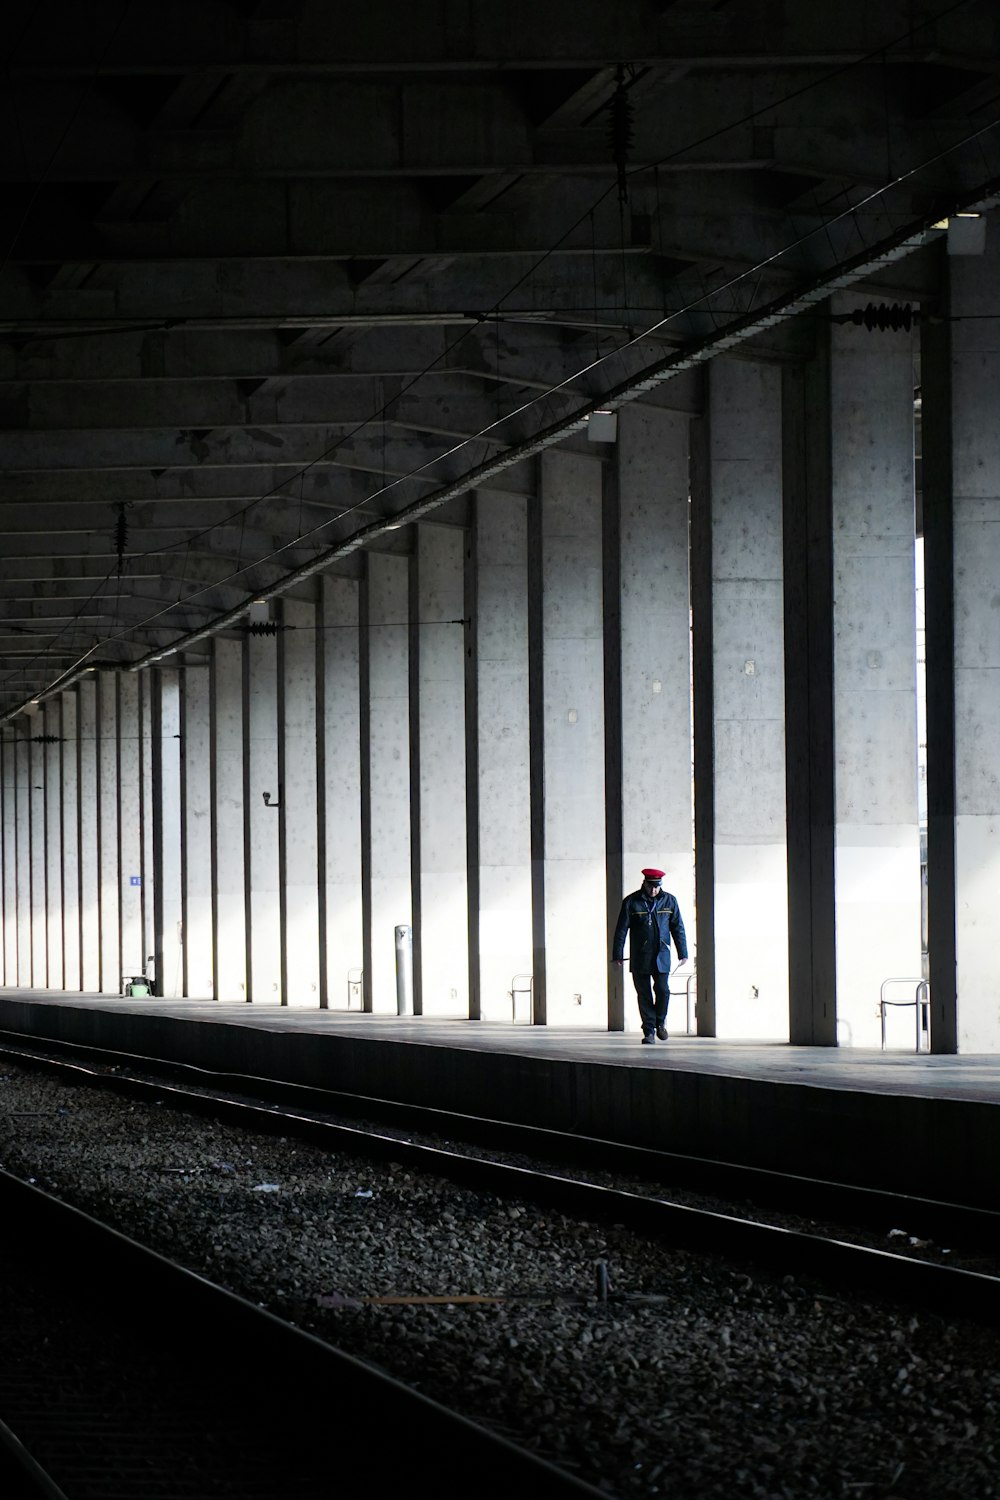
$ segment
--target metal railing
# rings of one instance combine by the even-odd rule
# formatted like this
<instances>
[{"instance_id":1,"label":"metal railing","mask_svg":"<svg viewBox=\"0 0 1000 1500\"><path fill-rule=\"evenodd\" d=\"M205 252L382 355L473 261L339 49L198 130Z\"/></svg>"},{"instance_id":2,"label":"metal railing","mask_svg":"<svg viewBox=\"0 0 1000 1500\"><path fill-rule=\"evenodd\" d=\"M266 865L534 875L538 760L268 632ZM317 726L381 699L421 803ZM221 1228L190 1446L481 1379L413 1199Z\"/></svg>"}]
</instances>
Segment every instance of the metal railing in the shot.
<instances>
[{"instance_id":1,"label":"metal railing","mask_svg":"<svg viewBox=\"0 0 1000 1500\"><path fill-rule=\"evenodd\" d=\"M528 995L528 1010L527 1023L531 1022L533 1014L533 975L529 973L518 973L513 976L511 986L508 992L512 1002L512 1022L517 1022L517 995L522 994ZM527 983L519 984L519 981L527 981Z\"/></svg>"},{"instance_id":2,"label":"metal railing","mask_svg":"<svg viewBox=\"0 0 1000 1500\"><path fill-rule=\"evenodd\" d=\"M930 1003L929 984L927 980L908 977L890 977L883 981L880 988L879 1010L881 1029L881 1049L886 1050L886 1020L888 1008L907 1008L911 1006L915 1007L915 1051L919 1053L924 1050L930 1051ZM901 1000L890 1000L886 998L887 988L892 985L902 985L913 986L913 999ZM927 1048L923 1048L921 1044L924 1032L927 1037Z\"/></svg>"},{"instance_id":3,"label":"metal railing","mask_svg":"<svg viewBox=\"0 0 1000 1500\"><path fill-rule=\"evenodd\" d=\"M692 998L692 988L696 983L697 972L694 966L687 977L685 990L686 1004L686 1035L696 1035L696 994ZM695 1021L693 1026L693 1017Z\"/></svg>"}]
</instances>

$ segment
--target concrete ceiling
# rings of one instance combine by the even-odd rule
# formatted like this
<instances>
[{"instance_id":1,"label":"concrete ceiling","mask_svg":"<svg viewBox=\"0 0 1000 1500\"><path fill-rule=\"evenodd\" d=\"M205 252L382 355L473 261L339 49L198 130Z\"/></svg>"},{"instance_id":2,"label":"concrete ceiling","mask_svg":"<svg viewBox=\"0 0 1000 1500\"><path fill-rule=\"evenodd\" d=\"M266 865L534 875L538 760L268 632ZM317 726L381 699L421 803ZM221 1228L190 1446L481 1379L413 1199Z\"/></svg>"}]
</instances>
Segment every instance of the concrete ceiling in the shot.
<instances>
[{"instance_id":1,"label":"concrete ceiling","mask_svg":"<svg viewBox=\"0 0 1000 1500\"><path fill-rule=\"evenodd\" d=\"M485 462L489 489L524 494L531 477L519 453L675 352L713 343L732 325L926 224L1000 180L1000 14L993 0L850 0L788 5L776 0L370 0L356 7L324 0L200 0L154 7L135 0L15 0L7 15L0 293L0 713L7 713L85 663L132 663L305 574L317 558L356 568L348 546L362 527L368 545L406 547L407 531L381 532L378 521L443 492L458 494ZM856 277L857 301L918 299L934 289L934 254L921 249ZM815 318L775 318L742 347L759 358L808 353ZM697 411L697 370L639 394L638 398ZM437 516L461 525L463 501L452 499Z\"/></svg>"}]
</instances>

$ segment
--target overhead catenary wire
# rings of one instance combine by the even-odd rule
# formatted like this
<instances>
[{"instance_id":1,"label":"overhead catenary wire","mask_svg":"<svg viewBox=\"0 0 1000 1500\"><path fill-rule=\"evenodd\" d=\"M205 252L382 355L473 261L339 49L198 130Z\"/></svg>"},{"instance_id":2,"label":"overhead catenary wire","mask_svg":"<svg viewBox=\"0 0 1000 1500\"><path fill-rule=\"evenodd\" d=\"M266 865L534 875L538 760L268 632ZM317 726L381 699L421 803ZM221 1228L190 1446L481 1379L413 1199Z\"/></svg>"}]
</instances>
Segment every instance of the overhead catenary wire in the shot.
<instances>
[{"instance_id":1,"label":"overhead catenary wire","mask_svg":"<svg viewBox=\"0 0 1000 1500\"><path fill-rule=\"evenodd\" d=\"M475 442L485 439L499 423L494 421L475 434L464 437L460 443L456 444L366 496L354 505L346 507L317 526L285 542L278 548L231 573L183 597L148 616L144 620L121 631L97 640L75 665L79 666L101 647L130 636L133 632L150 628L154 622L181 605L187 603L240 576L252 567L261 566L293 548L299 546L330 526L362 509L383 494L414 478ZM884 57L889 50L912 38L914 34L929 25L951 15L978 0L955 0L952 4L928 18L909 27L905 33L873 50L868 54L848 61L775 100L746 113L737 120L728 122L694 141L690 141L652 163L645 162L626 169L626 177L657 169L691 150L777 109L787 102L824 85L833 79L875 58ZM620 357L625 350L662 329L671 319L694 309L702 303L764 269L794 248L794 243L777 251L742 276L733 278L699 298L694 299L683 308L659 319L655 323L638 334L632 334L624 344L592 361L498 420L505 422L561 391L568 385L611 358ZM242 518L260 502L284 490L298 478L300 485L300 504L302 480L306 474L334 453L348 440L380 417L384 420L387 408L392 403L384 402L379 409L361 422L290 477L258 496L237 511L173 545L187 549L186 556L192 544L211 532ZM477 323L482 323L494 316L499 317L504 304L559 247L568 237L620 183L617 179L595 201L518 279L489 312L478 316ZM454 351L468 335L471 330L467 329L404 385L401 395L410 390ZM925 163L876 190L859 204L853 205L845 213L857 214L857 210L928 164ZM393 523L391 516L363 529L363 535L390 527ZM944 155L993 128L992 124L962 141L953 144L940 154ZM566 430L578 430L585 418L578 415L569 419L574 425ZM141 557L160 553L170 549L156 548L136 555ZM821 231L812 229L795 243L801 243ZM183 649L184 636L168 650ZM203 635L221 626L217 623L196 634ZM72 623L67 621L67 626L50 641L50 647ZM279 580L271 588L278 593L285 580ZM299 577L299 569L286 577ZM832 223L846 215L836 215ZM477 472L485 466L481 464L472 472ZM24 672L26 668L20 667L17 671ZM320 559L329 555L324 551ZM219 620L224 620L228 616L222 615ZM59 682L65 674L60 674Z\"/></svg>"}]
</instances>

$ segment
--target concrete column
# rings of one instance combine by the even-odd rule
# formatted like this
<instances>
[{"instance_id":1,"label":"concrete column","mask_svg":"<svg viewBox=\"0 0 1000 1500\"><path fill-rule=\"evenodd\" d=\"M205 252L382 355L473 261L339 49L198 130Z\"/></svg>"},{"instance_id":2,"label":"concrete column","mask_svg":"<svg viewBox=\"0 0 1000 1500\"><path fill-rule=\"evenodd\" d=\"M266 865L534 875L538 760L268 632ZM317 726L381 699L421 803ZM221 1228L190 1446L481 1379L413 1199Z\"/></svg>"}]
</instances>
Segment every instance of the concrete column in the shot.
<instances>
[{"instance_id":1,"label":"concrete column","mask_svg":"<svg viewBox=\"0 0 1000 1500\"><path fill-rule=\"evenodd\" d=\"M474 607L477 715L473 731L477 748L479 923L478 927L480 1008L484 1021L511 1021L513 1012L510 992L516 976L532 975L532 911L528 661L527 501L480 490L476 496L474 522ZM517 994L518 1020L531 1019L530 994Z\"/></svg>"},{"instance_id":2,"label":"concrete column","mask_svg":"<svg viewBox=\"0 0 1000 1500\"><path fill-rule=\"evenodd\" d=\"M283 995L286 1004L313 1007L319 1006L320 960L317 775L316 635L317 606L310 602L287 599L281 605L281 622L287 627L279 637L279 669L282 692L281 736L282 784L280 819L282 882Z\"/></svg>"},{"instance_id":3,"label":"concrete column","mask_svg":"<svg viewBox=\"0 0 1000 1500\"><path fill-rule=\"evenodd\" d=\"M181 713L179 672L175 669L157 669L153 682L152 715L152 788L154 875L154 969L157 995L175 999L183 993L182 867L181 758Z\"/></svg>"},{"instance_id":4,"label":"concrete column","mask_svg":"<svg viewBox=\"0 0 1000 1500\"><path fill-rule=\"evenodd\" d=\"M119 992L122 971L119 914L120 895L118 773L117 673L102 672L97 675L98 750L98 849L100 908L100 988L103 993L115 994Z\"/></svg>"},{"instance_id":5,"label":"concrete column","mask_svg":"<svg viewBox=\"0 0 1000 1500\"><path fill-rule=\"evenodd\" d=\"M30 801L31 795L31 765L30 720L22 716L14 722L15 740L16 862L17 949L18 953L17 984L21 987L32 987L32 861Z\"/></svg>"},{"instance_id":6,"label":"concrete column","mask_svg":"<svg viewBox=\"0 0 1000 1500\"><path fill-rule=\"evenodd\" d=\"M261 1003L281 1002L281 940L279 887L279 815L282 792L278 764L277 646L275 637L249 637L246 651L245 711L248 739L248 775L245 792L248 819L249 845L247 858L249 889L249 998Z\"/></svg>"},{"instance_id":7,"label":"concrete column","mask_svg":"<svg viewBox=\"0 0 1000 1500\"><path fill-rule=\"evenodd\" d=\"M100 990L100 899L98 847L97 725L97 673L92 673L80 681L78 688L78 769L81 965L81 989L87 993Z\"/></svg>"},{"instance_id":8,"label":"concrete column","mask_svg":"<svg viewBox=\"0 0 1000 1500\"><path fill-rule=\"evenodd\" d=\"M140 783L141 762L140 681L136 674L120 673L118 677L118 751L119 839L121 949L123 974L143 974L147 951L144 946L142 919L143 892L142 887Z\"/></svg>"},{"instance_id":9,"label":"concrete column","mask_svg":"<svg viewBox=\"0 0 1000 1500\"><path fill-rule=\"evenodd\" d=\"M714 866L714 912L716 1036L788 1040L787 871L785 836L784 655L781 483L781 380L779 367L719 358L708 367L712 570Z\"/></svg>"},{"instance_id":10,"label":"concrete column","mask_svg":"<svg viewBox=\"0 0 1000 1500\"><path fill-rule=\"evenodd\" d=\"M544 766L545 1020L551 1024L607 1025L608 1015L607 889L605 871L602 569L602 475L600 459L566 450L549 450L541 458L542 602L543 668L542 725Z\"/></svg>"},{"instance_id":11,"label":"concrete column","mask_svg":"<svg viewBox=\"0 0 1000 1500\"><path fill-rule=\"evenodd\" d=\"M930 947L934 1051L1000 1052L1000 1013L997 1006L995 915L1000 879L1000 772L997 757L1000 726L1000 441L995 414L995 390L1000 367L1000 214L988 215L986 253L981 257L954 257L944 262L945 306L953 321L926 329L923 378L925 543L926 561Z\"/></svg>"},{"instance_id":12,"label":"concrete column","mask_svg":"<svg viewBox=\"0 0 1000 1500\"><path fill-rule=\"evenodd\" d=\"M830 392L834 597L834 731L836 751L836 880L838 1041L842 1045L879 1046L878 1002L881 983L888 977L910 978L914 984L922 977L920 868L917 787L916 652L914 541L913 421L914 362L911 337L904 332L876 335L849 323L832 327ZM911 1046L913 1012L897 1011L890 1018L890 1045ZM831 304L835 314L855 307L858 298L841 293ZM891 998L905 998L906 986L900 986Z\"/></svg>"},{"instance_id":13,"label":"concrete column","mask_svg":"<svg viewBox=\"0 0 1000 1500\"><path fill-rule=\"evenodd\" d=\"M214 905L213 960L214 968L213 993L218 1000L247 1001L246 924L244 876L244 805L243 642L218 636L212 642L210 705L211 724L212 884Z\"/></svg>"},{"instance_id":14,"label":"concrete column","mask_svg":"<svg viewBox=\"0 0 1000 1500\"><path fill-rule=\"evenodd\" d=\"M364 961L364 942L362 912L361 761L359 682L359 583L354 580L328 574L322 581L322 630L317 633L317 659L323 706L319 718L322 771L319 802L320 862L324 888L322 927L325 939L325 1001L330 1008L345 1009L349 1001L357 1007L363 999L360 990L348 994L349 975L359 980Z\"/></svg>"},{"instance_id":15,"label":"concrete column","mask_svg":"<svg viewBox=\"0 0 1000 1500\"><path fill-rule=\"evenodd\" d=\"M41 715L45 737L44 760L47 933L47 984L50 989L64 987L61 780L60 767L62 730L61 703L58 697L45 702Z\"/></svg>"},{"instance_id":16,"label":"concrete column","mask_svg":"<svg viewBox=\"0 0 1000 1500\"><path fill-rule=\"evenodd\" d=\"M817 355L802 364L782 368L782 480L784 553L785 663L786 830L788 866L789 1039L794 1045L837 1045L834 868L833 584L830 455L828 325L816 322Z\"/></svg>"},{"instance_id":17,"label":"concrete column","mask_svg":"<svg viewBox=\"0 0 1000 1500\"><path fill-rule=\"evenodd\" d=\"M154 910L155 870L153 828L154 823L153 770L153 700L157 674L146 670L139 677L140 711L140 828L142 892L142 952L146 961L154 953Z\"/></svg>"},{"instance_id":18,"label":"concrete column","mask_svg":"<svg viewBox=\"0 0 1000 1500\"><path fill-rule=\"evenodd\" d=\"M396 1011L395 926L413 924L411 899L408 600L409 559L394 555L368 553L363 596L362 639L362 723L364 766L362 790L363 870L365 889L365 1008L389 1014Z\"/></svg>"},{"instance_id":19,"label":"concrete column","mask_svg":"<svg viewBox=\"0 0 1000 1500\"><path fill-rule=\"evenodd\" d=\"M45 722L43 712L36 712L28 721L28 734L30 738L29 765L29 820L31 911L31 967L33 988L45 988L48 982L47 899L46 797L45 792L46 746L36 741L44 734Z\"/></svg>"},{"instance_id":20,"label":"concrete column","mask_svg":"<svg viewBox=\"0 0 1000 1500\"><path fill-rule=\"evenodd\" d=\"M80 877L79 854L79 794L78 695L75 690L61 694L62 739L60 764L61 788L64 983L66 990L74 991L81 989L80 958Z\"/></svg>"},{"instance_id":21,"label":"concrete column","mask_svg":"<svg viewBox=\"0 0 1000 1500\"><path fill-rule=\"evenodd\" d=\"M651 864L665 870L664 886L678 898L692 953L695 945L694 876L692 835L690 595L688 573L688 417L680 414L632 404L620 411L615 459L619 491L622 772L622 821L621 890L608 893L608 915L616 919L622 895L639 887L642 868ZM627 1030L640 1030L638 1009L631 981L625 977L624 1019ZM681 1030L682 1000L674 999L674 1026ZM683 978L671 988L676 996Z\"/></svg>"},{"instance_id":22,"label":"concrete column","mask_svg":"<svg viewBox=\"0 0 1000 1500\"><path fill-rule=\"evenodd\" d=\"M184 669L182 706L183 712L182 737L183 872L184 994L196 998L207 998L213 995L212 888L209 690L209 668L188 666Z\"/></svg>"},{"instance_id":23,"label":"concrete column","mask_svg":"<svg viewBox=\"0 0 1000 1500\"><path fill-rule=\"evenodd\" d=\"M3 860L3 931L4 985L15 987L18 983L17 890L16 748L15 732L8 727L0 740L0 754L2 758L2 783L3 793L2 816Z\"/></svg>"},{"instance_id":24,"label":"concrete column","mask_svg":"<svg viewBox=\"0 0 1000 1500\"><path fill-rule=\"evenodd\" d=\"M419 857L414 886L415 920L415 983L422 1013L439 1016L468 1014L468 911L465 784L464 533L456 528L425 524L418 527L413 596L416 695L410 706L415 745L417 794L413 833Z\"/></svg>"}]
</instances>

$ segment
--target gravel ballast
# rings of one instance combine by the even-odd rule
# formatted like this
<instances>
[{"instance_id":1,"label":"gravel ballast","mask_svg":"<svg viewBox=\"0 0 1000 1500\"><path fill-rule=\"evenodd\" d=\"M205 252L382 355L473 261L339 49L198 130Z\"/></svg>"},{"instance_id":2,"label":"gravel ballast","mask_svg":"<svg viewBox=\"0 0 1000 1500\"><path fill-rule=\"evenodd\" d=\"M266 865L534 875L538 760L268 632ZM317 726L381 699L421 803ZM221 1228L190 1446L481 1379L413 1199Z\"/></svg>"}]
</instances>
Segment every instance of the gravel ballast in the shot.
<instances>
[{"instance_id":1,"label":"gravel ballast","mask_svg":"<svg viewBox=\"0 0 1000 1500\"><path fill-rule=\"evenodd\" d=\"M669 1247L621 1228L574 1222L550 1210L456 1187L445 1180L264 1134L252 1134L162 1105L139 1103L6 1065L0 1078L0 1166L76 1205L568 1469L611 1494L665 1496L673 1500L795 1500L809 1496L866 1500L992 1499L1000 1495L1000 1371L996 1333ZM363 1298L506 1298L496 1302L384 1302ZM597 1263L607 1265L612 1298L601 1303L594 1290Z\"/></svg>"}]
</instances>

